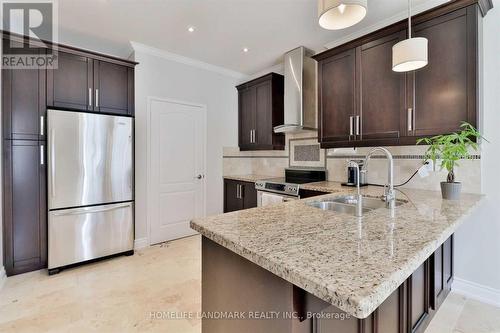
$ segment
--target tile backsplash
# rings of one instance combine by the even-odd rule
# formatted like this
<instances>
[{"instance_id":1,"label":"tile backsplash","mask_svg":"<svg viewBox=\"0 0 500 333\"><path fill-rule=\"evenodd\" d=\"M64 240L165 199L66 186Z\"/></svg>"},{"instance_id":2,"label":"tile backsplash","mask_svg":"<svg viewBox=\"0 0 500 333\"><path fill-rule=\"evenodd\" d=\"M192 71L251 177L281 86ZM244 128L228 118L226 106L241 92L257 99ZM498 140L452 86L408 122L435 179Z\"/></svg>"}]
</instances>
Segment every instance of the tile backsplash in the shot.
<instances>
[{"instance_id":1,"label":"tile backsplash","mask_svg":"<svg viewBox=\"0 0 500 333\"><path fill-rule=\"evenodd\" d=\"M273 177L283 176L285 168L289 167L289 156L288 145L289 139L300 137L301 135L287 135L287 146L284 151L240 152L237 147L224 148L223 155L223 169L224 175L235 175L254 174ZM394 181L396 185L405 182L416 170L422 166L426 146L400 146L398 147L385 147L394 155ZM347 164L350 159L363 159L371 148L343 149L331 149L327 150L326 166L328 171L328 180L333 181L346 181ZM470 159L460 161L456 171L457 180L463 183L463 191L469 193L481 193L481 161L479 152ZM418 174L404 187L409 188L432 190L440 190L440 182L446 180L446 170L441 171L438 166L435 172L431 172L427 178L421 178ZM371 159L368 168L368 181L372 183L385 184L387 177L387 163L385 158L381 155ZM302 134L303 138L310 138L312 134Z\"/></svg>"},{"instance_id":2,"label":"tile backsplash","mask_svg":"<svg viewBox=\"0 0 500 333\"><path fill-rule=\"evenodd\" d=\"M295 160L299 162L302 161L319 161L320 159L320 149L318 145L302 145L294 147Z\"/></svg>"}]
</instances>

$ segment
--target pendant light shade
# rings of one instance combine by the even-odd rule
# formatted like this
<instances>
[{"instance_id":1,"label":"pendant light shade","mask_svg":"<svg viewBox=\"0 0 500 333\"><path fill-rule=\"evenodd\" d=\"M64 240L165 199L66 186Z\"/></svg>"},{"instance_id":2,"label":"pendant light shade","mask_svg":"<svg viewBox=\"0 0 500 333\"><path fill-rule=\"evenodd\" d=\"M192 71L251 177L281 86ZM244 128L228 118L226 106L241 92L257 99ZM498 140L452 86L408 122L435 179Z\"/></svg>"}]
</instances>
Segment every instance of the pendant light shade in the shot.
<instances>
[{"instance_id":1,"label":"pendant light shade","mask_svg":"<svg viewBox=\"0 0 500 333\"><path fill-rule=\"evenodd\" d=\"M319 24L322 28L330 30L337 30L346 28L354 25L361 21L366 16L367 10L367 0L318 0L318 12Z\"/></svg>"},{"instance_id":2,"label":"pendant light shade","mask_svg":"<svg viewBox=\"0 0 500 333\"><path fill-rule=\"evenodd\" d=\"M393 46L393 58L392 62L393 66L393 71L398 72L404 72L416 70L426 66L428 63L428 42L427 38L417 37L415 38L409 38L398 43Z\"/></svg>"},{"instance_id":3,"label":"pendant light shade","mask_svg":"<svg viewBox=\"0 0 500 333\"><path fill-rule=\"evenodd\" d=\"M401 41L393 46L392 70L396 72L404 72L413 71L425 67L428 63L428 39L421 37L412 38L411 27L412 27L411 18L411 0L408 0L408 39Z\"/></svg>"}]
</instances>

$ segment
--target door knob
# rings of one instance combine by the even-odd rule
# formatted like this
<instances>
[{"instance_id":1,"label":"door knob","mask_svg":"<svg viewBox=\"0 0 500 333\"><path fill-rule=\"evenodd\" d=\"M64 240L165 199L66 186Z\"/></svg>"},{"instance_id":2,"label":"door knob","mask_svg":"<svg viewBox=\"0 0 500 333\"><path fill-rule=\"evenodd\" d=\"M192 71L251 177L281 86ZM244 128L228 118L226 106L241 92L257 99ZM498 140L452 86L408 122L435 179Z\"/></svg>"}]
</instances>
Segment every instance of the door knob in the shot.
<instances>
[{"instance_id":1,"label":"door knob","mask_svg":"<svg viewBox=\"0 0 500 333\"><path fill-rule=\"evenodd\" d=\"M202 179L204 177L200 174L196 177L198 179Z\"/></svg>"}]
</instances>

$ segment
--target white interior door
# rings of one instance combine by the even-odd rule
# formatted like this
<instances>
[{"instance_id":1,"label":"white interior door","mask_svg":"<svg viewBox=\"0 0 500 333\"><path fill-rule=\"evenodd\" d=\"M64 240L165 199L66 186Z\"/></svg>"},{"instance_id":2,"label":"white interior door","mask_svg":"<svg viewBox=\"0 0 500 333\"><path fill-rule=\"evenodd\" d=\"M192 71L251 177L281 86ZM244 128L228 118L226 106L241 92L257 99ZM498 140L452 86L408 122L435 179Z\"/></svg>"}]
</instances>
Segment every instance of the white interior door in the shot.
<instances>
[{"instance_id":1,"label":"white interior door","mask_svg":"<svg viewBox=\"0 0 500 333\"><path fill-rule=\"evenodd\" d=\"M191 235L195 233L189 226L190 220L196 217L202 217L205 213L205 107L164 100L150 99L150 169L149 192L150 232L150 244L154 244Z\"/></svg>"}]
</instances>

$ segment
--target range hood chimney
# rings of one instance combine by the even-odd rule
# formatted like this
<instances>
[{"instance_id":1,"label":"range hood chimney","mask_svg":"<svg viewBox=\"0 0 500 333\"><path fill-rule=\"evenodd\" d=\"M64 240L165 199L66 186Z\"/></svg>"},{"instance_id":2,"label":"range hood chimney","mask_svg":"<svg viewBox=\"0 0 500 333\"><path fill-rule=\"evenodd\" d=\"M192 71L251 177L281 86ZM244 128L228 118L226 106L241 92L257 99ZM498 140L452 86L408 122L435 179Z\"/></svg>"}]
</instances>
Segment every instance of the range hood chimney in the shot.
<instances>
[{"instance_id":1,"label":"range hood chimney","mask_svg":"<svg viewBox=\"0 0 500 333\"><path fill-rule=\"evenodd\" d=\"M305 131L313 131L317 130L317 64L315 60L311 58L313 52L303 47L299 47L288 52L284 56L285 95L284 98L284 124L279 126L274 127L274 132L279 133Z\"/></svg>"}]
</instances>

